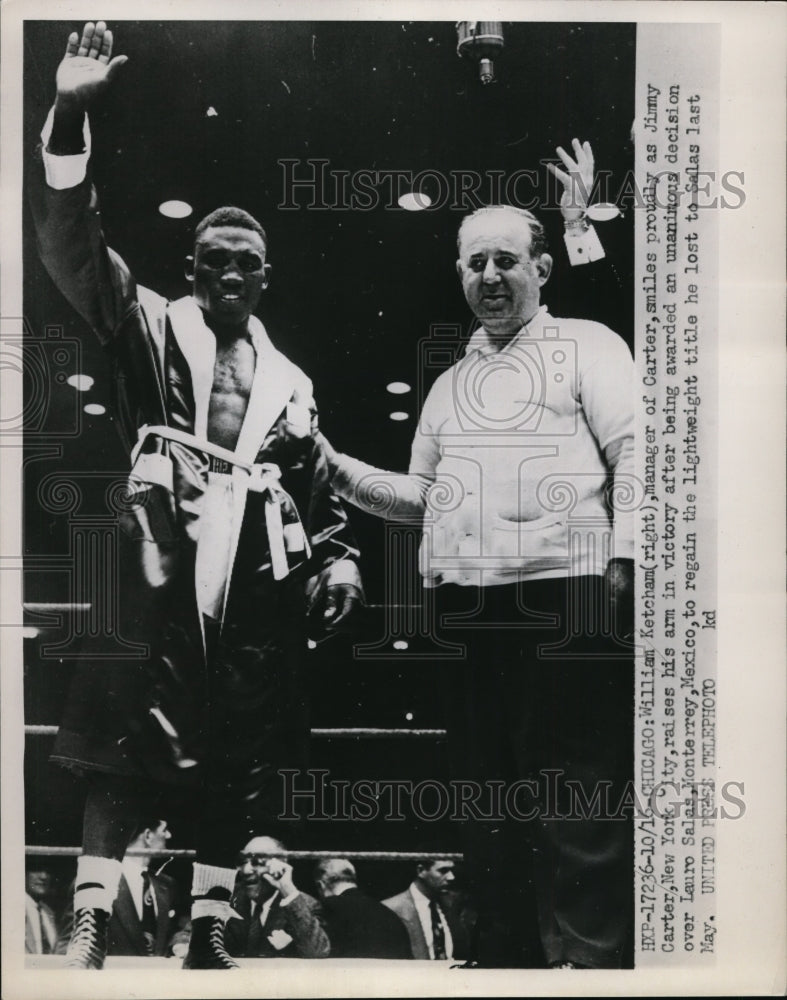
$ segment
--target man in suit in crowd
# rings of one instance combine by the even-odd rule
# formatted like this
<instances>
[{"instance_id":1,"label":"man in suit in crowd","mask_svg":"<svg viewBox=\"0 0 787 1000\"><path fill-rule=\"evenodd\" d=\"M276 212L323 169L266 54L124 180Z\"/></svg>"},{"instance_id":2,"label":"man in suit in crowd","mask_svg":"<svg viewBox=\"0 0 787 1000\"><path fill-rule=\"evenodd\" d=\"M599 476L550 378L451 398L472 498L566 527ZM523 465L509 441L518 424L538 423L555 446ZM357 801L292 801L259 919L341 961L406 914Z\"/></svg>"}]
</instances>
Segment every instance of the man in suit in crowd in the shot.
<instances>
[{"instance_id":1,"label":"man in suit in crowd","mask_svg":"<svg viewBox=\"0 0 787 1000\"><path fill-rule=\"evenodd\" d=\"M292 866L287 861L286 849L280 840L268 836L257 836L248 842L241 854L235 891L230 905L240 919L232 916L225 927L225 943L229 954L236 957L323 958L329 955L330 947L323 911L318 901L294 886Z\"/></svg>"},{"instance_id":2,"label":"man in suit in crowd","mask_svg":"<svg viewBox=\"0 0 787 1000\"><path fill-rule=\"evenodd\" d=\"M174 879L163 873L164 865L160 865L161 857L171 836L166 820L155 817L148 817L141 821L130 843L123 861L118 893L108 927L108 955L123 956L165 956L171 953L172 938L178 929L178 889ZM73 927L73 906L69 906L65 913L56 951L65 955ZM141 851L156 852L142 855Z\"/></svg>"},{"instance_id":3,"label":"man in suit in crowd","mask_svg":"<svg viewBox=\"0 0 787 1000\"><path fill-rule=\"evenodd\" d=\"M25 879L25 952L29 954L49 954L54 951L57 940L57 924L54 911L46 901L52 891L52 876L42 863L40 858L32 857L27 860Z\"/></svg>"},{"instance_id":4,"label":"man in suit in crowd","mask_svg":"<svg viewBox=\"0 0 787 1000\"><path fill-rule=\"evenodd\" d=\"M325 911L332 958L365 958L408 959L413 957L408 933L401 919L388 908L359 889L355 868L349 860L344 858L329 858L317 863L314 877Z\"/></svg>"},{"instance_id":5,"label":"man in suit in crowd","mask_svg":"<svg viewBox=\"0 0 787 1000\"><path fill-rule=\"evenodd\" d=\"M461 913L459 895L451 889L455 881L454 861L447 859L418 862L416 869L416 877L404 892L383 901L384 905L394 912L404 924L408 932L413 958L425 960L441 960L466 957L468 944L468 931Z\"/></svg>"}]
</instances>

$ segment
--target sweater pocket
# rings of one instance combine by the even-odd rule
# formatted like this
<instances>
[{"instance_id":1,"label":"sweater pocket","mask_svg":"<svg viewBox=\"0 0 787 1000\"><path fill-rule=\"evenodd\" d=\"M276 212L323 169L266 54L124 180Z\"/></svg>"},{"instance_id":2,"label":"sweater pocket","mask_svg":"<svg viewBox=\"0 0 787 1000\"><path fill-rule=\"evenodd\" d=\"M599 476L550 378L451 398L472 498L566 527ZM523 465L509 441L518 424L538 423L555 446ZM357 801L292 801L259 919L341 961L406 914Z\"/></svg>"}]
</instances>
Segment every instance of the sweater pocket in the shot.
<instances>
[{"instance_id":1,"label":"sweater pocket","mask_svg":"<svg viewBox=\"0 0 787 1000\"><path fill-rule=\"evenodd\" d=\"M517 521L495 515L489 532L484 540L484 560L492 569L532 572L563 569L570 566L569 535L567 521L559 515L551 514L540 518L527 521Z\"/></svg>"}]
</instances>

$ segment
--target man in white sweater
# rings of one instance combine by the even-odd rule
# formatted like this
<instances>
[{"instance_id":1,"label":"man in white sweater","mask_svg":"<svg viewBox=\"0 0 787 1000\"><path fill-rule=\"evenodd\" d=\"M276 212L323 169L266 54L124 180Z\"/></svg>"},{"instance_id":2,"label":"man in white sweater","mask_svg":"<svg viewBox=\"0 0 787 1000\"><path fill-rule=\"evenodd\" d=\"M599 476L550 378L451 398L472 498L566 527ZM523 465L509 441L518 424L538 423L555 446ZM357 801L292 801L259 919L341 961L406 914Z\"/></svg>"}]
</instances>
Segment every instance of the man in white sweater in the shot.
<instances>
[{"instance_id":1,"label":"man in white sweater","mask_svg":"<svg viewBox=\"0 0 787 1000\"><path fill-rule=\"evenodd\" d=\"M422 408L408 474L387 473L336 452L323 437L335 491L369 513L423 525L419 566L441 638L465 645L464 661L444 687L455 695L448 722L454 778L479 787L475 809L467 811L466 859L479 906L478 962L492 966L615 967L624 962L630 940L633 899L632 822L621 805L633 774L633 544L634 372L630 351L616 333L598 323L552 317L539 299L552 267L540 222L527 211L494 205L467 216L459 230L457 268L467 302L480 323L461 358L437 378ZM568 228L588 232L581 214Z\"/></svg>"}]
</instances>

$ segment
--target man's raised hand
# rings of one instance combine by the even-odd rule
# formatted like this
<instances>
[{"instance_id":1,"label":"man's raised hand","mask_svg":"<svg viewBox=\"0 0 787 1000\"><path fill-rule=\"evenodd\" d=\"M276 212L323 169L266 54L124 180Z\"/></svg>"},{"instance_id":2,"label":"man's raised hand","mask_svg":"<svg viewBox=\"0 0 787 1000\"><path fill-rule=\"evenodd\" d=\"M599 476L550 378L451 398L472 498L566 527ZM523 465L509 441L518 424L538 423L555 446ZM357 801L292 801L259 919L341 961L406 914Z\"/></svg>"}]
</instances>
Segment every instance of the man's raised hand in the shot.
<instances>
[{"instance_id":1,"label":"man's raised hand","mask_svg":"<svg viewBox=\"0 0 787 1000\"><path fill-rule=\"evenodd\" d=\"M573 159L560 145L556 151L566 169L565 171L553 164L547 163L547 169L564 185L560 203L562 215L567 223L573 222L584 216L589 203L594 181L594 159L592 149L589 142L580 143L576 138L571 141L574 154Z\"/></svg>"},{"instance_id":2,"label":"man's raised hand","mask_svg":"<svg viewBox=\"0 0 787 1000\"><path fill-rule=\"evenodd\" d=\"M113 36L103 21L86 23L80 39L78 32L73 32L69 36L65 55L57 70L56 79L58 100L87 109L94 99L111 81L119 68L126 62L128 57L123 55L112 58Z\"/></svg>"}]
</instances>

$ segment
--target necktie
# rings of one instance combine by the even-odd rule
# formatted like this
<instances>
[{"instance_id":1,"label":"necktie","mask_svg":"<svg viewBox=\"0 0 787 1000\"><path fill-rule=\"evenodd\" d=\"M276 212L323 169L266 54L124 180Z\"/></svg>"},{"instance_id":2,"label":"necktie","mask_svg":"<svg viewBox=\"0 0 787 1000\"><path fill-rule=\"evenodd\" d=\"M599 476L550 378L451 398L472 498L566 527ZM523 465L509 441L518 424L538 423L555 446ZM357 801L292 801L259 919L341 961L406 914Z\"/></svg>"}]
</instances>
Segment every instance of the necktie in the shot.
<instances>
[{"instance_id":1,"label":"necktie","mask_svg":"<svg viewBox=\"0 0 787 1000\"><path fill-rule=\"evenodd\" d=\"M141 924L147 955L153 955L155 951L156 929L156 916L153 895L153 889L151 884L149 872L145 869L142 873L143 885L143 899Z\"/></svg>"},{"instance_id":2,"label":"necktie","mask_svg":"<svg viewBox=\"0 0 787 1000\"><path fill-rule=\"evenodd\" d=\"M258 901L251 899L250 919L248 940L247 955L250 957L259 957L261 953L261 945L263 934L263 930L260 919L261 915L261 907Z\"/></svg>"},{"instance_id":3,"label":"necktie","mask_svg":"<svg viewBox=\"0 0 787 1000\"><path fill-rule=\"evenodd\" d=\"M440 914L440 910L435 900L430 900L430 910L432 927L434 960L446 960L445 936Z\"/></svg>"},{"instance_id":4,"label":"necktie","mask_svg":"<svg viewBox=\"0 0 787 1000\"><path fill-rule=\"evenodd\" d=\"M48 932L47 924L44 918L43 904L39 902L37 906L39 917L39 921L41 940L41 948L42 954L51 954L52 948Z\"/></svg>"}]
</instances>

